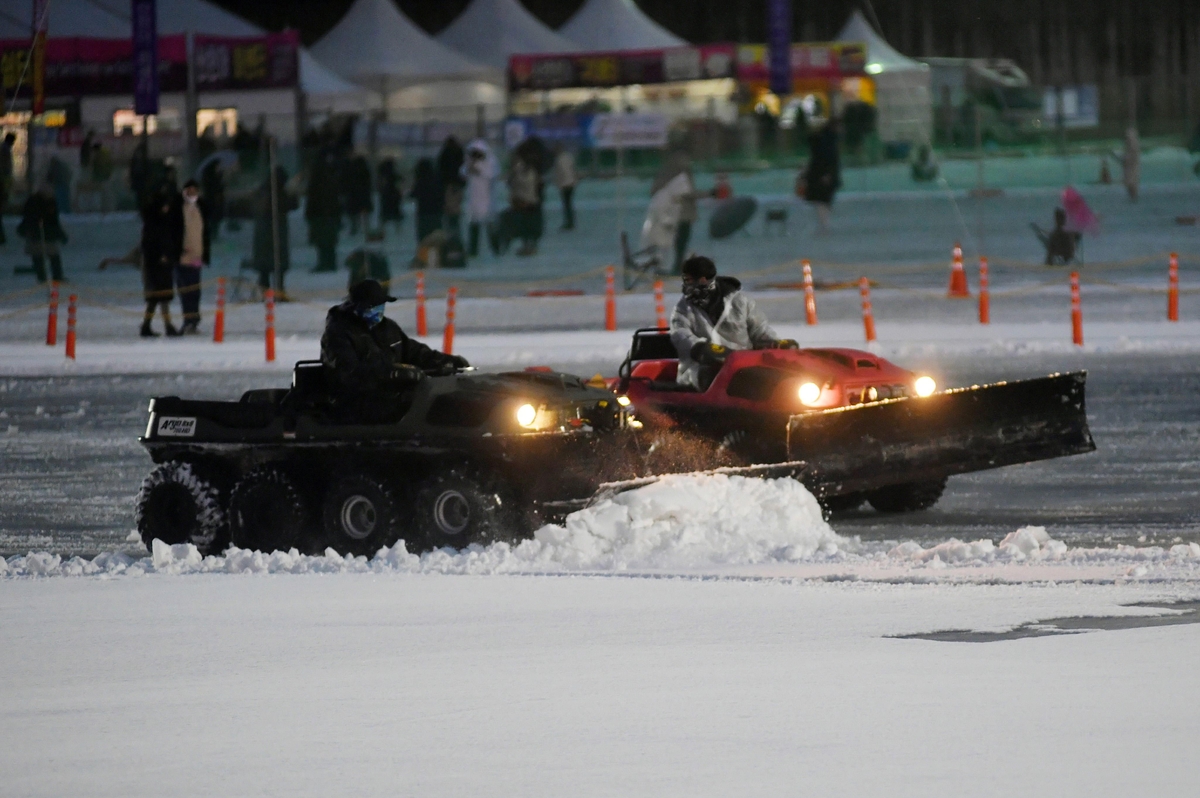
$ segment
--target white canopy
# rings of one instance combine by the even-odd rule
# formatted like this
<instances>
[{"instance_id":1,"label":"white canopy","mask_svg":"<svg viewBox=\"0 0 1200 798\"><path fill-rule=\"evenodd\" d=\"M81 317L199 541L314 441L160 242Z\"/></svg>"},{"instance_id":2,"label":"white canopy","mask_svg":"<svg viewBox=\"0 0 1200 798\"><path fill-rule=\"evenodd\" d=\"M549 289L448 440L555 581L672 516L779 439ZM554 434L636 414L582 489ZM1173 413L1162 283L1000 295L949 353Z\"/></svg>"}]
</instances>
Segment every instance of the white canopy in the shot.
<instances>
[{"instance_id":1,"label":"white canopy","mask_svg":"<svg viewBox=\"0 0 1200 798\"><path fill-rule=\"evenodd\" d=\"M855 10L837 37L839 41L866 43L867 49L866 71L875 83L878 133L882 141L929 142L932 123L932 100L930 71L928 65L907 57L892 48L869 24L860 12Z\"/></svg>"},{"instance_id":2,"label":"white canopy","mask_svg":"<svg viewBox=\"0 0 1200 798\"><path fill-rule=\"evenodd\" d=\"M667 48L685 45L686 42L655 23L640 11L632 0L589 0L556 32L573 41L585 51L610 51Z\"/></svg>"},{"instance_id":3,"label":"white canopy","mask_svg":"<svg viewBox=\"0 0 1200 798\"><path fill-rule=\"evenodd\" d=\"M475 60L494 68L507 69L509 57L515 54L562 53L578 51L579 47L572 41L556 33L531 14L516 0L475 0L445 29L435 37L438 41Z\"/></svg>"},{"instance_id":4,"label":"white canopy","mask_svg":"<svg viewBox=\"0 0 1200 798\"><path fill-rule=\"evenodd\" d=\"M407 86L435 80L478 78L491 75L499 82L500 75L437 42L405 17L390 0L356 0L336 26L310 49L318 60L349 81L383 94Z\"/></svg>"}]
</instances>

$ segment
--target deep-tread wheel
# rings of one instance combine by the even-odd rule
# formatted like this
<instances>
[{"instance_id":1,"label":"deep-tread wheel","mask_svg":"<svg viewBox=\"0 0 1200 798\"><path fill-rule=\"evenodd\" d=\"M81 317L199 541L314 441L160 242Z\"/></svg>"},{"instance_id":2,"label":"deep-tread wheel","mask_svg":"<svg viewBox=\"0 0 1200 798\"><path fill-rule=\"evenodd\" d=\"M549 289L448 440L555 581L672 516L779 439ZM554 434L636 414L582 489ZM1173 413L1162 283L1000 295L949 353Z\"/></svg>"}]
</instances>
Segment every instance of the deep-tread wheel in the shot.
<instances>
[{"instance_id":1,"label":"deep-tread wheel","mask_svg":"<svg viewBox=\"0 0 1200 798\"><path fill-rule=\"evenodd\" d=\"M940 498L946 485L946 479L892 485L866 493L867 501L879 512L903 512L923 510L934 506Z\"/></svg>"},{"instance_id":2,"label":"deep-tread wheel","mask_svg":"<svg viewBox=\"0 0 1200 798\"><path fill-rule=\"evenodd\" d=\"M821 506L826 513L846 512L857 509L866 501L867 497L865 493L861 492L855 492L836 496L828 496L820 498L819 502Z\"/></svg>"},{"instance_id":3,"label":"deep-tread wheel","mask_svg":"<svg viewBox=\"0 0 1200 798\"><path fill-rule=\"evenodd\" d=\"M193 464L179 461L168 461L157 466L143 482L135 503L135 521L137 529L145 545L150 548L153 540L158 539L168 544L192 543L204 554L219 552L227 541L227 530L223 496L219 483Z\"/></svg>"},{"instance_id":4,"label":"deep-tread wheel","mask_svg":"<svg viewBox=\"0 0 1200 798\"><path fill-rule=\"evenodd\" d=\"M270 467L254 471L242 478L232 490L229 507L229 521L231 542L239 548L268 552L296 547L302 550L310 549L309 515L299 490L285 473Z\"/></svg>"},{"instance_id":5,"label":"deep-tread wheel","mask_svg":"<svg viewBox=\"0 0 1200 798\"><path fill-rule=\"evenodd\" d=\"M323 506L324 544L344 554L373 556L381 547L391 546L401 537L400 504L393 489L385 482L367 474L357 474L345 478L336 483L327 491Z\"/></svg>"},{"instance_id":6,"label":"deep-tread wheel","mask_svg":"<svg viewBox=\"0 0 1200 798\"><path fill-rule=\"evenodd\" d=\"M413 509L415 530L427 547L434 548L451 547L459 550L473 543L487 544L501 540L512 541L520 537L524 530L520 529L520 514L514 510L512 496L496 480L488 479L468 468L452 468L427 479L417 487Z\"/></svg>"}]
</instances>

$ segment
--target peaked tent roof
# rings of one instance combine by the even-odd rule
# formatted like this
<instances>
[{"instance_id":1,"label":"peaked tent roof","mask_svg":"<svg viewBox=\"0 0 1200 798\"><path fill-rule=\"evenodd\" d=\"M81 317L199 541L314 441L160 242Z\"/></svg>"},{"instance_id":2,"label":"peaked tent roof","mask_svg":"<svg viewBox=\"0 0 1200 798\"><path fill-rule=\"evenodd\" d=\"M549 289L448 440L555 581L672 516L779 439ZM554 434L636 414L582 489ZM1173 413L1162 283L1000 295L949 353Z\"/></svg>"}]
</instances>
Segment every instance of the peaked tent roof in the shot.
<instances>
[{"instance_id":1,"label":"peaked tent roof","mask_svg":"<svg viewBox=\"0 0 1200 798\"><path fill-rule=\"evenodd\" d=\"M685 45L686 42L655 23L639 10L632 0L588 0L557 32L589 51L653 49Z\"/></svg>"},{"instance_id":2,"label":"peaked tent roof","mask_svg":"<svg viewBox=\"0 0 1200 798\"><path fill-rule=\"evenodd\" d=\"M449 26L436 36L438 41L475 60L498 69L507 69L509 57L515 54L560 53L579 51L579 47L571 40L556 33L526 10L518 0L474 0Z\"/></svg>"},{"instance_id":3,"label":"peaked tent roof","mask_svg":"<svg viewBox=\"0 0 1200 798\"><path fill-rule=\"evenodd\" d=\"M863 42L867 44L868 72L887 72L929 70L927 65L903 55L890 46L871 26L859 10L855 10L836 38L838 41ZM873 65L878 65L879 69L874 69Z\"/></svg>"},{"instance_id":4,"label":"peaked tent roof","mask_svg":"<svg viewBox=\"0 0 1200 798\"><path fill-rule=\"evenodd\" d=\"M392 0L356 0L340 21L310 49L314 56L344 78L372 90L383 92L418 83L441 79L472 78L494 75L494 71L463 56L438 42L415 25L397 9Z\"/></svg>"}]
</instances>

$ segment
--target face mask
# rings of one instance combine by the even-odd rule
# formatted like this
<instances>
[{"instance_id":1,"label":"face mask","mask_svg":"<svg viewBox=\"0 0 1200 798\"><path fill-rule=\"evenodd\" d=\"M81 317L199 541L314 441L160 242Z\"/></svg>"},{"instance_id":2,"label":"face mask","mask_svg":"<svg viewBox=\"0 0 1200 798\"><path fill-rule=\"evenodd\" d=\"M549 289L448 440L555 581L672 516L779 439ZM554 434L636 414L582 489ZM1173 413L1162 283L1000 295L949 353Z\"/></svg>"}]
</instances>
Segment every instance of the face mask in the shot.
<instances>
[{"instance_id":1,"label":"face mask","mask_svg":"<svg viewBox=\"0 0 1200 798\"><path fill-rule=\"evenodd\" d=\"M685 297L694 302L700 303L704 303L709 300L716 288L715 280L714 280L705 285L693 282L683 282L683 293Z\"/></svg>"},{"instance_id":2,"label":"face mask","mask_svg":"<svg viewBox=\"0 0 1200 798\"><path fill-rule=\"evenodd\" d=\"M376 306L360 310L359 315L370 327L374 327L383 320L385 309L385 305L381 304Z\"/></svg>"}]
</instances>

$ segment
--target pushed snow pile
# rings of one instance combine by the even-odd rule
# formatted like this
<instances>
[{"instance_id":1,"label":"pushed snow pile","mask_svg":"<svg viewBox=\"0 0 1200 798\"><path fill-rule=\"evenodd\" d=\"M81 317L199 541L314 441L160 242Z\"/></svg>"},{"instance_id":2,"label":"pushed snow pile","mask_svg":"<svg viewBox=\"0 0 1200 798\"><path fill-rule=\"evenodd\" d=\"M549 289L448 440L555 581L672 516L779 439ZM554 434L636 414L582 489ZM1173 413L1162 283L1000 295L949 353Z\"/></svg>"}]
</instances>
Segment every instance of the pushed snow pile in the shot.
<instances>
[{"instance_id":1,"label":"pushed snow pile","mask_svg":"<svg viewBox=\"0 0 1200 798\"><path fill-rule=\"evenodd\" d=\"M791 479L766 480L720 475L704 477L681 475L664 478L640 489L623 493L569 516L564 526L545 526L535 534L539 560L557 563L570 569L611 569L676 567L681 568L715 564L745 564L769 561L793 561L819 554L831 555L847 548L852 542L836 534L824 519L817 501L799 482Z\"/></svg>"},{"instance_id":2,"label":"pushed snow pile","mask_svg":"<svg viewBox=\"0 0 1200 798\"><path fill-rule=\"evenodd\" d=\"M342 556L330 549L322 556L306 556L295 551L263 553L230 548L223 555L203 557L192 544L169 545L155 540L151 556L135 560L121 553L105 554L89 561L76 557L64 562L57 554L35 553L0 561L0 575L25 576L219 572L234 573L384 572L439 573L495 573L699 568L704 566L786 562L836 555L854 547L854 542L836 534L823 518L817 501L799 482L790 479L762 480L723 475L705 476L673 476L600 502L594 506L570 515L563 526L549 525L538 530L532 539L513 546L501 543L486 547L474 546L460 552L441 550L419 556L409 553L403 541L372 558Z\"/></svg>"},{"instance_id":3,"label":"pushed snow pile","mask_svg":"<svg viewBox=\"0 0 1200 798\"><path fill-rule=\"evenodd\" d=\"M997 547L991 540L983 539L972 542L964 542L954 538L926 549L911 541L898 545L889 552L889 556L899 559L925 563L963 564L973 562L1062 560L1069 550L1065 543L1051 538L1044 527L1027 526L1008 534Z\"/></svg>"}]
</instances>

